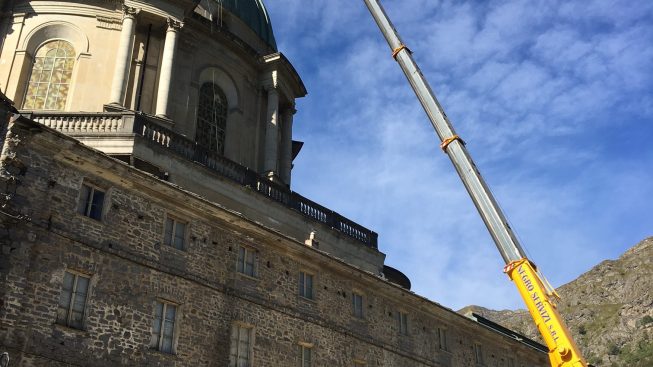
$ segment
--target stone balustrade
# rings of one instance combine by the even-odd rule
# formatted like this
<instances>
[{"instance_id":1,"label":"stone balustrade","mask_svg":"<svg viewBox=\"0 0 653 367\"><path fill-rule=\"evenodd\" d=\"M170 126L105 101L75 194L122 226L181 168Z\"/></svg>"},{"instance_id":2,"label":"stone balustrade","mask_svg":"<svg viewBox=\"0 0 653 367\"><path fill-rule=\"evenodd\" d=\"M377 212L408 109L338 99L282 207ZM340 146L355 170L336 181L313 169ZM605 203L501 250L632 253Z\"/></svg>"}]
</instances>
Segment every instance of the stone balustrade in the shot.
<instances>
[{"instance_id":1,"label":"stone balustrade","mask_svg":"<svg viewBox=\"0 0 653 367\"><path fill-rule=\"evenodd\" d=\"M131 123L133 119L125 119L125 114L121 113L84 113L48 112L32 112L23 115L48 127L67 134L91 134L122 133L131 133L133 129Z\"/></svg>"}]
</instances>

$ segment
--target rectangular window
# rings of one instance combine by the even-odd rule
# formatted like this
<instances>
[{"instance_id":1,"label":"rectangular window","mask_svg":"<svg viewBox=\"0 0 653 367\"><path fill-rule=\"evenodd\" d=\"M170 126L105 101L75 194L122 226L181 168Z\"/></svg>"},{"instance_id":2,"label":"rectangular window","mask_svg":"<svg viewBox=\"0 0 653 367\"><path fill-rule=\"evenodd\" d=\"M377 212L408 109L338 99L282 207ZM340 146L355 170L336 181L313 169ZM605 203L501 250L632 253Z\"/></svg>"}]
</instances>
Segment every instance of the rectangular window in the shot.
<instances>
[{"instance_id":1,"label":"rectangular window","mask_svg":"<svg viewBox=\"0 0 653 367\"><path fill-rule=\"evenodd\" d=\"M164 244L175 248L180 250L184 249L186 230L186 223L180 221L171 217L167 217L165 225Z\"/></svg>"},{"instance_id":2,"label":"rectangular window","mask_svg":"<svg viewBox=\"0 0 653 367\"><path fill-rule=\"evenodd\" d=\"M177 306L172 304L159 301L157 301L155 305L155 315L152 326L152 330L151 347L162 352L172 354L174 353L174 340Z\"/></svg>"},{"instance_id":3,"label":"rectangular window","mask_svg":"<svg viewBox=\"0 0 653 367\"><path fill-rule=\"evenodd\" d=\"M402 312L397 312L398 316L399 332L402 335L408 335L408 316L406 313Z\"/></svg>"},{"instance_id":4,"label":"rectangular window","mask_svg":"<svg viewBox=\"0 0 653 367\"><path fill-rule=\"evenodd\" d=\"M84 318L90 278L80 275L71 273L67 271L64 274L62 291L61 291L57 313L57 323L63 325L73 328L82 329L84 325Z\"/></svg>"},{"instance_id":5,"label":"rectangular window","mask_svg":"<svg viewBox=\"0 0 653 367\"><path fill-rule=\"evenodd\" d=\"M313 275L303 272L299 272L299 296L309 299L313 299Z\"/></svg>"},{"instance_id":6,"label":"rectangular window","mask_svg":"<svg viewBox=\"0 0 653 367\"><path fill-rule=\"evenodd\" d=\"M356 318L363 318L363 296L359 294L355 293L352 293L353 309L353 313Z\"/></svg>"},{"instance_id":7,"label":"rectangular window","mask_svg":"<svg viewBox=\"0 0 653 367\"><path fill-rule=\"evenodd\" d=\"M512 358L508 358L508 367L515 367L515 360Z\"/></svg>"},{"instance_id":8,"label":"rectangular window","mask_svg":"<svg viewBox=\"0 0 653 367\"><path fill-rule=\"evenodd\" d=\"M299 354L300 362L299 366L302 367L311 367L312 365L312 347L305 345L299 345Z\"/></svg>"},{"instance_id":9,"label":"rectangular window","mask_svg":"<svg viewBox=\"0 0 653 367\"><path fill-rule=\"evenodd\" d=\"M252 340L253 328L240 325L234 325L232 330L230 356L230 367L251 367L251 357L253 345L252 344Z\"/></svg>"},{"instance_id":10,"label":"rectangular window","mask_svg":"<svg viewBox=\"0 0 653 367\"><path fill-rule=\"evenodd\" d=\"M239 251L237 267L237 271L246 275L254 277L255 275L255 252L253 249L242 246L240 246Z\"/></svg>"},{"instance_id":11,"label":"rectangular window","mask_svg":"<svg viewBox=\"0 0 653 367\"><path fill-rule=\"evenodd\" d=\"M482 345L478 343L474 344L475 358L477 364L483 364L483 354Z\"/></svg>"},{"instance_id":12,"label":"rectangular window","mask_svg":"<svg viewBox=\"0 0 653 367\"><path fill-rule=\"evenodd\" d=\"M448 351L447 342L447 330L443 328L438 328L439 346L440 350L447 351Z\"/></svg>"},{"instance_id":13,"label":"rectangular window","mask_svg":"<svg viewBox=\"0 0 653 367\"><path fill-rule=\"evenodd\" d=\"M80 198L78 208L78 213L93 219L97 220L101 220L105 193L99 189L89 186L83 183L81 187Z\"/></svg>"}]
</instances>

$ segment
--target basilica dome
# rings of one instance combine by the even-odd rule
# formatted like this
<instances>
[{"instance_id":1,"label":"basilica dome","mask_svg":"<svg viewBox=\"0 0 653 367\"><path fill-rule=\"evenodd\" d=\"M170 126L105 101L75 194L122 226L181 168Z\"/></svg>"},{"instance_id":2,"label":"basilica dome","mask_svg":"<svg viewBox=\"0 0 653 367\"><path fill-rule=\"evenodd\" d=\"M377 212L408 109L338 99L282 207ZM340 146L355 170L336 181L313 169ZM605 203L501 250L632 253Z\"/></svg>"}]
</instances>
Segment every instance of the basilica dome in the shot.
<instances>
[{"instance_id":1,"label":"basilica dome","mask_svg":"<svg viewBox=\"0 0 653 367\"><path fill-rule=\"evenodd\" d=\"M244 23L262 40L275 51L277 50L276 43L272 28L270 19L262 0L205 0L201 2L200 6L215 16L220 17L220 10L225 10L239 18Z\"/></svg>"}]
</instances>

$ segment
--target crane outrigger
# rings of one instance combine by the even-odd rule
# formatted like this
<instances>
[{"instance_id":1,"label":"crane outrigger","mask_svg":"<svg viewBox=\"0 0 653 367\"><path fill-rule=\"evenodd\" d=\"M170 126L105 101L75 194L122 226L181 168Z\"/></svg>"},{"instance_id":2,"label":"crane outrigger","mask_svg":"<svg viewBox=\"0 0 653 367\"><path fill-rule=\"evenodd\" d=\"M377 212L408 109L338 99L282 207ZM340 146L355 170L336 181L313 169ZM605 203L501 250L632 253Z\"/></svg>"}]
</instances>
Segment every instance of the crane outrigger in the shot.
<instances>
[{"instance_id":1,"label":"crane outrigger","mask_svg":"<svg viewBox=\"0 0 653 367\"><path fill-rule=\"evenodd\" d=\"M475 165L462 140L456 133L429 85L413 58L411 52L401 40L396 30L378 0L364 0L364 1L392 50L392 57L398 62L431 122L441 142L440 147L448 155L491 235L506 265L504 271L516 285L548 348L548 354L552 367L588 367L587 363L582 356L567 327L557 310L556 302L560 297L539 272L533 262L529 260L488 187Z\"/></svg>"}]
</instances>

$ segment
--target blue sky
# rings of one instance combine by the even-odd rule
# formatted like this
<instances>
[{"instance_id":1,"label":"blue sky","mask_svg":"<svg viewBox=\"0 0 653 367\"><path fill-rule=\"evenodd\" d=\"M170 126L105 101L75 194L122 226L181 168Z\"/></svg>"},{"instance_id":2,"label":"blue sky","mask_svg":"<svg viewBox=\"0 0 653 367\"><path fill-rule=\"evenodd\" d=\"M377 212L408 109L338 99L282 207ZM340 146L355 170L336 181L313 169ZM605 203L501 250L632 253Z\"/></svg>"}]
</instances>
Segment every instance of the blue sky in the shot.
<instances>
[{"instance_id":1,"label":"blue sky","mask_svg":"<svg viewBox=\"0 0 653 367\"><path fill-rule=\"evenodd\" d=\"M564 1L488 1L385 0L383 5L419 64L448 115L495 194L527 252L554 286L561 286L605 259L615 258L653 232L653 1L568 0ZM503 262L446 155L439 151L437 137L362 0L267 0L279 48L295 65L310 94L298 102L294 128L295 138L306 142L293 171L293 189L379 233L379 249L387 254L386 263L403 271L412 281L414 291L455 310L473 303L497 309L522 307L522 301L502 270Z\"/></svg>"}]
</instances>

